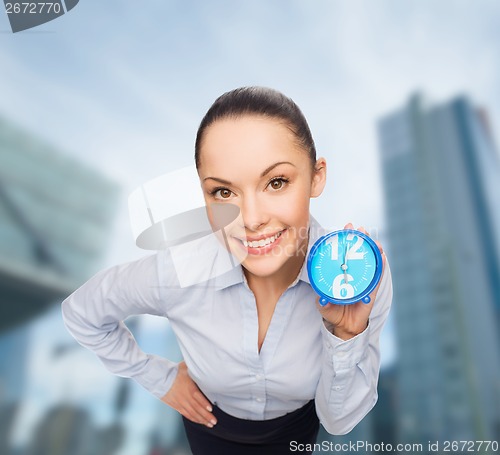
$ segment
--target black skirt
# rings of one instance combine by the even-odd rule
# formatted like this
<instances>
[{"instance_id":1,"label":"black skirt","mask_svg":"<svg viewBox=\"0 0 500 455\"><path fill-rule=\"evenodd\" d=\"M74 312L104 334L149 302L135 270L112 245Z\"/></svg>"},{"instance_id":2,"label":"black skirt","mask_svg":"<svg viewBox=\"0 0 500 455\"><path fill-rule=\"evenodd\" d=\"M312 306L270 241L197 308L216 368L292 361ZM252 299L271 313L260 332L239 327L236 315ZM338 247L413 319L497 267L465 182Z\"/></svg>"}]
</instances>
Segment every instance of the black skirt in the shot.
<instances>
[{"instance_id":1,"label":"black skirt","mask_svg":"<svg viewBox=\"0 0 500 455\"><path fill-rule=\"evenodd\" d=\"M186 433L193 455L282 455L296 452L297 444L315 444L319 428L319 421L316 414L314 400L310 400L305 406L283 416L274 419L258 421L241 419L229 415L216 406L213 406L213 413L217 420L217 424L213 428L209 428L201 424L194 423L183 417L183 421ZM301 451L301 454L311 454L313 451ZM295 447L295 451L289 450Z\"/></svg>"}]
</instances>

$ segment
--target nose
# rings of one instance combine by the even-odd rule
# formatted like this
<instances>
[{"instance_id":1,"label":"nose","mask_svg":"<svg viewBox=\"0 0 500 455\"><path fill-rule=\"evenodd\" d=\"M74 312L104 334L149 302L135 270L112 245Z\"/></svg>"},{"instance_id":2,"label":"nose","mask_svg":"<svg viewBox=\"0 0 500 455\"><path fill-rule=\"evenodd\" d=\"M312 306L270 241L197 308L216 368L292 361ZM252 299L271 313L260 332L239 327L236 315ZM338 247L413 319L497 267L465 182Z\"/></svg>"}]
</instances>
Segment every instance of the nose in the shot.
<instances>
[{"instance_id":1,"label":"nose","mask_svg":"<svg viewBox=\"0 0 500 455\"><path fill-rule=\"evenodd\" d=\"M258 198L252 195L253 196L245 196L242 200L240 209L243 222L243 226L247 229L253 231L257 231L259 228L267 223L269 219L263 204L259 202Z\"/></svg>"}]
</instances>

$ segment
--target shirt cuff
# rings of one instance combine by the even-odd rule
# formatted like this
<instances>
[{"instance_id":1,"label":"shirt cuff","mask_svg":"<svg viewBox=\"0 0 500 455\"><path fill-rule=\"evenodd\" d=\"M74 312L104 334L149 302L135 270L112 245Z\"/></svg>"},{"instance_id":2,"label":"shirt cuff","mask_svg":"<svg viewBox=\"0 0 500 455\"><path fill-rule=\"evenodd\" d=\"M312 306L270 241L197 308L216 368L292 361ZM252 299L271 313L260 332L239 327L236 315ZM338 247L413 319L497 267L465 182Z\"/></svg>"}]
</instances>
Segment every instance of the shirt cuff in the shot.
<instances>
[{"instance_id":1,"label":"shirt cuff","mask_svg":"<svg viewBox=\"0 0 500 455\"><path fill-rule=\"evenodd\" d=\"M132 376L133 379L157 398L161 399L170 389L177 375L178 369L178 364L167 359L154 355L148 355L147 368L144 369L145 373Z\"/></svg>"},{"instance_id":2,"label":"shirt cuff","mask_svg":"<svg viewBox=\"0 0 500 455\"><path fill-rule=\"evenodd\" d=\"M346 369L352 368L360 362L366 354L369 340L370 324L369 322L365 330L352 338L348 340L343 340L337 337L330 332L325 325L325 320L321 325L321 329L323 341L323 346L325 350L329 355L333 363L334 371L337 372Z\"/></svg>"}]
</instances>

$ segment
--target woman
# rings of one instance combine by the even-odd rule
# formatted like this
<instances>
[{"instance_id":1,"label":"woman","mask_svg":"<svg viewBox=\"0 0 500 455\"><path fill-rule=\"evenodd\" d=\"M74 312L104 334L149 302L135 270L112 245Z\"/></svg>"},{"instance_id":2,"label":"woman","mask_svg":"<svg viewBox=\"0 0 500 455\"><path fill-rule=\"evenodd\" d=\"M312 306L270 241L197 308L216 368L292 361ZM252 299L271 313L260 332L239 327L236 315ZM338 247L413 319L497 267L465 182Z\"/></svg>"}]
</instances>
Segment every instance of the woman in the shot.
<instances>
[{"instance_id":1,"label":"woman","mask_svg":"<svg viewBox=\"0 0 500 455\"><path fill-rule=\"evenodd\" d=\"M180 287L169 250L98 274L63 302L63 315L68 329L81 344L93 350L112 372L134 379L161 400L181 413L193 454L282 454L301 448L310 449L316 438L320 421L331 434L344 434L350 431L376 403L379 366L379 336L391 305L392 289L389 269L384 255L383 275L368 304L319 306L317 297L310 285L305 264L307 252L317 238L326 233L309 213L310 198L320 196L326 181L326 160L316 157L314 142L305 118L294 102L280 93L267 88L247 87L228 92L217 99L201 122L196 139L195 159L210 221L215 226L213 204L234 204L240 209L240 216L225 228L227 247L240 264L221 275L192 286ZM142 352L122 322L127 316L141 312L168 317L179 342L184 360L178 364ZM217 258L203 258L209 267Z\"/></svg>"}]
</instances>

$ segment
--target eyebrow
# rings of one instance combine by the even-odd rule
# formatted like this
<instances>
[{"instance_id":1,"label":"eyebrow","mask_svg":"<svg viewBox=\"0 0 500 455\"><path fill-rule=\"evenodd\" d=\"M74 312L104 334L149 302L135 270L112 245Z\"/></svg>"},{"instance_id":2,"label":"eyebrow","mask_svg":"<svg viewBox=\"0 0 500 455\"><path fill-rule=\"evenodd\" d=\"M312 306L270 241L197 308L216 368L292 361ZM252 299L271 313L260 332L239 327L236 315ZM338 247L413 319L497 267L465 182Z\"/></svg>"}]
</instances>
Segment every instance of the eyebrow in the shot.
<instances>
[{"instance_id":1,"label":"eyebrow","mask_svg":"<svg viewBox=\"0 0 500 455\"><path fill-rule=\"evenodd\" d=\"M282 161L273 164L267 168L261 173L260 178L264 177L276 167L283 164L289 164L295 167L296 167L293 163L286 161ZM203 181L210 179L214 180L227 185L231 185L231 182L228 181L217 177L206 177Z\"/></svg>"},{"instance_id":2,"label":"eyebrow","mask_svg":"<svg viewBox=\"0 0 500 455\"><path fill-rule=\"evenodd\" d=\"M294 166L292 167L296 167L293 163L286 161L281 161L283 162L278 162L273 164L267 168L261 173L260 177L264 177L276 167L279 165L284 164L288 164Z\"/></svg>"}]
</instances>

